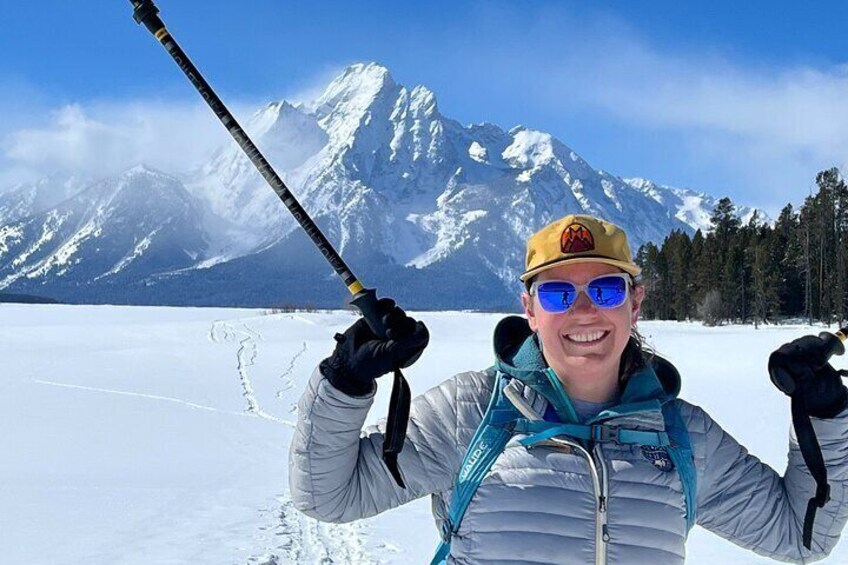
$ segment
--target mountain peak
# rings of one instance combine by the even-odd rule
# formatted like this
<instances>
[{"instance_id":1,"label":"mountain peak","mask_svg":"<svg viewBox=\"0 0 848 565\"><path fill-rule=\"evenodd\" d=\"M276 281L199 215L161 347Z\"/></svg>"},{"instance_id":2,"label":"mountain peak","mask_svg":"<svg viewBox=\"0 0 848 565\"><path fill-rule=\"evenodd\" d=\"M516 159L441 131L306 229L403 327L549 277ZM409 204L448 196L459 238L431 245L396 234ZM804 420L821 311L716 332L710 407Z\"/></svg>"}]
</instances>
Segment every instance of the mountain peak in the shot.
<instances>
[{"instance_id":1,"label":"mountain peak","mask_svg":"<svg viewBox=\"0 0 848 565\"><path fill-rule=\"evenodd\" d=\"M137 176L159 176L170 177L172 176L142 163L134 166L124 171L121 175L121 177L126 178Z\"/></svg>"},{"instance_id":2,"label":"mountain peak","mask_svg":"<svg viewBox=\"0 0 848 565\"><path fill-rule=\"evenodd\" d=\"M387 68L373 62L371 63L359 63L348 66L343 72L330 83L314 104L316 114L320 116L329 114L343 105L352 105L360 107L367 107L383 92L394 90L397 86Z\"/></svg>"}]
</instances>

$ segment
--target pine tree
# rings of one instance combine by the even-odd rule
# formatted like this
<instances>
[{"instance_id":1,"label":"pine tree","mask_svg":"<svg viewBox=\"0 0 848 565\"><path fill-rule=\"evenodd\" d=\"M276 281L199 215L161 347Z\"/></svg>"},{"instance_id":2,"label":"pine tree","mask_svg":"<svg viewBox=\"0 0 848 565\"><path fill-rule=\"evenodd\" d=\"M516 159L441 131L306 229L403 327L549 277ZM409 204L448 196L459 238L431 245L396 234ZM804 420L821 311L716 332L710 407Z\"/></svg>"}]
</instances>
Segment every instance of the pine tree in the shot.
<instances>
[{"instance_id":1,"label":"pine tree","mask_svg":"<svg viewBox=\"0 0 848 565\"><path fill-rule=\"evenodd\" d=\"M659 283L658 260L660 252L656 245L651 242L647 242L638 249L635 261L642 269L641 277L642 283L645 289L645 298L642 304L640 314L645 319L657 319L658 315L656 305L658 298Z\"/></svg>"},{"instance_id":2,"label":"pine tree","mask_svg":"<svg viewBox=\"0 0 848 565\"><path fill-rule=\"evenodd\" d=\"M813 223L813 218L815 214L815 202L812 196L807 196L799 214L799 233L802 237L803 255L804 297L804 315L807 319L809 324L813 324L814 316L818 315L815 309L817 295L814 286L815 279L812 242L813 238L812 231L814 227Z\"/></svg>"},{"instance_id":3,"label":"pine tree","mask_svg":"<svg viewBox=\"0 0 848 565\"><path fill-rule=\"evenodd\" d=\"M703 257L705 250L705 237L699 228L691 239L691 258L689 272L690 278L689 282L690 298L692 313L694 313L694 305L699 304L706 292L706 283L701 277Z\"/></svg>"},{"instance_id":4,"label":"pine tree","mask_svg":"<svg viewBox=\"0 0 848 565\"><path fill-rule=\"evenodd\" d=\"M816 197L818 212L818 240L819 280L818 285L820 292L820 308L821 316L828 325L834 316L836 301L833 277L835 273L836 242L835 223L835 198L840 182L838 169L832 168L817 174L816 181L819 187L819 191Z\"/></svg>"},{"instance_id":5,"label":"pine tree","mask_svg":"<svg viewBox=\"0 0 848 565\"><path fill-rule=\"evenodd\" d=\"M791 204L787 204L781 211L775 224L772 244L776 255L779 277L778 295L779 299L779 314L785 316L798 316L804 314L804 277L805 273L804 252L805 247L803 234L799 224L799 217Z\"/></svg>"},{"instance_id":6,"label":"pine tree","mask_svg":"<svg viewBox=\"0 0 848 565\"><path fill-rule=\"evenodd\" d=\"M834 292L836 311L840 328L848 318L848 187L841 175L835 188L834 199L834 224L836 253L835 262L836 275Z\"/></svg>"},{"instance_id":7,"label":"pine tree","mask_svg":"<svg viewBox=\"0 0 848 565\"><path fill-rule=\"evenodd\" d=\"M668 317L680 321L686 320L691 315L691 291L690 287L691 271L691 241L685 232L675 230L665 239L661 253L665 260L667 268L668 283L667 288L669 293L667 297L669 299Z\"/></svg>"},{"instance_id":8,"label":"pine tree","mask_svg":"<svg viewBox=\"0 0 848 565\"><path fill-rule=\"evenodd\" d=\"M765 323L771 318L779 314L780 307L779 287L781 278L778 272L781 255L779 248L773 244L777 238L776 233L767 226L760 227L753 243L751 274L751 280L753 304L753 317L756 328L759 321Z\"/></svg>"},{"instance_id":9,"label":"pine tree","mask_svg":"<svg viewBox=\"0 0 848 565\"><path fill-rule=\"evenodd\" d=\"M738 316L741 310L740 289L740 282L744 280L742 257L742 251L736 238L741 225L740 219L736 216L735 207L730 198L723 196L716 205L711 216L711 231L714 236L714 257L719 274L717 288L720 294L723 308L723 318L728 319Z\"/></svg>"}]
</instances>

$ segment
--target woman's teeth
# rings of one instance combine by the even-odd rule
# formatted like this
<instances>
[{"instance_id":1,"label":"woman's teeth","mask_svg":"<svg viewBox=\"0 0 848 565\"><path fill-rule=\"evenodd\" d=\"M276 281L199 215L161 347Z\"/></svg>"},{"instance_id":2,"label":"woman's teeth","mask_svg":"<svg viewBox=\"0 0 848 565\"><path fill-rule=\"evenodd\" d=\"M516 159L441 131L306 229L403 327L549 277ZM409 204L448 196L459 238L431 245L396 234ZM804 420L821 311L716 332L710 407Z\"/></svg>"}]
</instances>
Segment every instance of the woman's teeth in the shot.
<instances>
[{"instance_id":1,"label":"woman's teeth","mask_svg":"<svg viewBox=\"0 0 848 565\"><path fill-rule=\"evenodd\" d=\"M583 333L567 334L566 336L569 340L580 343L589 343L597 341L605 337L608 332L604 331L595 331L593 332Z\"/></svg>"}]
</instances>

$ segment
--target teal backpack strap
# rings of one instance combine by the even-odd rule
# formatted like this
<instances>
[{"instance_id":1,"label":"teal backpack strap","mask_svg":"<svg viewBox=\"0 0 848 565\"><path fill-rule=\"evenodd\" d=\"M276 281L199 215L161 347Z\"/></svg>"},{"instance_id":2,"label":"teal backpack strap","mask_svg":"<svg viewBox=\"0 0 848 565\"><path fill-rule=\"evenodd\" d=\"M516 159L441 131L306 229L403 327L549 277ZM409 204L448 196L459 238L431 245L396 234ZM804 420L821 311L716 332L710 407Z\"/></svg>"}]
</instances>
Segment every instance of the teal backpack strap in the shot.
<instances>
[{"instance_id":1,"label":"teal backpack strap","mask_svg":"<svg viewBox=\"0 0 848 565\"><path fill-rule=\"evenodd\" d=\"M683 489L684 498L686 507L686 515L687 531L691 530L697 520L697 473L689 434L676 403L670 401L663 404L662 409L667 433L672 443L667 449L671 459L677 469Z\"/></svg>"},{"instance_id":2,"label":"teal backpack strap","mask_svg":"<svg viewBox=\"0 0 848 565\"><path fill-rule=\"evenodd\" d=\"M470 443L463 460L458 477L455 483L447 520L442 525L441 536L442 540L430 565L443 564L450 552L451 538L458 530L465 512L478 487L498 456L502 453L512 434L512 424L520 415L502 393L510 378L498 372L492 396L483 419Z\"/></svg>"},{"instance_id":3,"label":"teal backpack strap","mask_svg":"<svg viewBox=\"0 0 848 565\"><path fill-rule=\"evenodd\" d=\"M564 424L545 421L532 421L524 419L520 419L515 422L512 432L530 434L518 442L525 446L531 446L559 435L566 435L573 438L598 443L635 444L665 447L670 446L670 440L666 432L646 431L625 429L603 424Z\"/></svg>"}]
</instances>

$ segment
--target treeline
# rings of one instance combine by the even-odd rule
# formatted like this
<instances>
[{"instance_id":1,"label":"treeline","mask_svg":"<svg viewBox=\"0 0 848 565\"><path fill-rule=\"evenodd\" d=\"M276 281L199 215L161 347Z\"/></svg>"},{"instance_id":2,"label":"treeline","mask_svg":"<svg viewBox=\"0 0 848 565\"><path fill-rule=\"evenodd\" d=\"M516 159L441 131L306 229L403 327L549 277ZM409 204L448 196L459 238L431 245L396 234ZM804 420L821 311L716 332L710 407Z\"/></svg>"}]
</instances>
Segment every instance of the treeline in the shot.
<instances>
[{"instance_id":1,"label":"treeline","mask_svg":"<svg viewBox=\"0 0 848 565\"><path fill-rule=\"evenodd\" d=\"M756 215L743 225L730 198L722 198L712 212L710 230L705 234L698 230L692 237L681 231L675 231L664 240L661 247L649 242L639 248L636 259L643 270L642 278L647 291L641 317L648 319L676 320L699 319L712 326L726 322L764 324L788 318L802 318L809 322L842 323L848 318L848 187L836 167L821 172L816 176L817 194L808 196L799 211L787 203L773 226L763 225Z\"/></svg>"}]
</instances>

